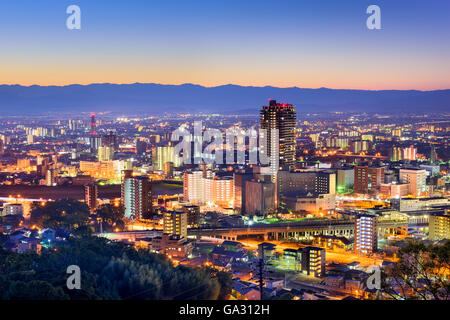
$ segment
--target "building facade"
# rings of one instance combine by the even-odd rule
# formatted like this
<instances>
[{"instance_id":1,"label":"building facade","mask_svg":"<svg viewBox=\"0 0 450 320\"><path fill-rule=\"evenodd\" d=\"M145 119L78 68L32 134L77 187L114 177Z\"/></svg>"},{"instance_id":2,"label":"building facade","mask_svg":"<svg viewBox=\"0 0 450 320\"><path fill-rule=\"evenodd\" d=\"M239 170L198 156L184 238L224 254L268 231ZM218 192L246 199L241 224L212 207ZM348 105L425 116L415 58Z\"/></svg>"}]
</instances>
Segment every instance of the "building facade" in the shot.
<instances>
[{"instance_id":1,"label":"building facade","mask_svg":"<svg viewBox=\"0 0 450 320\"><path fill-rule=\"evenodd\" d=\"M171 235L169 236L177 235L185 239L187 238L188 215L186 212L172 211L164 212L163 223L163 228L164 234Z\"/></svg>"},{"instance_id":2,"label":"building facade","mask_svg":"<svg viewBox=\"0 0 450 320\"><path fill-rule=\"evenodd\" d=\"M301 259L302 271L308 275L311 275L315 277L323 277L326 273L326 252L324 248L314 247L306 247L302 249L302 257Z\"/></svg>"},{"instance_id":3,"label":"building facade","mask_svg":"<svg viewBox=\"0 0 450 320\"><path fill-rule=\"evenodd\" d=\"M275 169L292 170L295 166L296 143L295 139L296 117L296 112L294 106L287 104L280 104L275 101L277 100L270 100L268 106L263 106L261 111L260 128L266 130L267 134L267 154L272 165L275 162L279 164L279 168L273 168Z\"/></svg>"},{"instance_id":4,"label":"building facade","mask_svg":"<svg viewBox=\"0 0 450 320\"><path fill-rule=\"evenodd\" d=\"M424 195L426 192L426 185L427 171L423 169L400 169L399 174L399 179L401 183L409 184L409 194L415 197Z\"/></svg>"},{"instance_id":5,"label":"building facade","mask_svg":"<svg viewBox=\"0 0 450 320\"><path fill-rule=\"evenodd\" d=\"M246 196L245 201L245 214L252 215L257 215L264 216L268 212L275 210L275 185L270 182L266 182L258 180L254 180L250 181L246 181L246 188L245 192Z\"/></svg>"},{"instance_id":6,"label":"building facade","mask_svg":"<svg viewBox=\"0 0 450 320\"><path fill-rule=\"evenodd\" d=\"M364 214L360 214L355 217L355 237L354 248L355 252L365 254L371 254L377 251L378 245L378 240L377 217L374 215Z\"/></svg>"},{"instance_id":7,"label":"building facade","mask_svg":"<svg viewBox=\"0 0 450 320\"><path fill-rule=\"evenodd\" d=\"M89 184L91 185L85 185L84 188L84 194L85 202L88 206L91 212L94 212L97 208L98 190L98 186L94 184Z\"/></svg>"},{"instance_id":8,"label":"building facade","mask_svg":"<svg viewBox=\"0 0 450 320\"><path fill-rule=\"evenodd\" d=\"M450 215L448 212L444 214L434 214L429 216L429 239L433 241L439 241L445 239L450 239Z\"/></svg>"},{"instance_id":9,"label":"building facade","mask_svg":"<svg viewBox=\"0 0 450 320\"><path fill-rule=\"evenodd\" d=\"M152 207L152 197L151 182L148 178L144 177L133 177L124 179L123 186L122 202L124 206L125 210L125 217L129 219L135 220L142 219L147 219L151 217L153 212Z\"/></svg>"}]
</instances>

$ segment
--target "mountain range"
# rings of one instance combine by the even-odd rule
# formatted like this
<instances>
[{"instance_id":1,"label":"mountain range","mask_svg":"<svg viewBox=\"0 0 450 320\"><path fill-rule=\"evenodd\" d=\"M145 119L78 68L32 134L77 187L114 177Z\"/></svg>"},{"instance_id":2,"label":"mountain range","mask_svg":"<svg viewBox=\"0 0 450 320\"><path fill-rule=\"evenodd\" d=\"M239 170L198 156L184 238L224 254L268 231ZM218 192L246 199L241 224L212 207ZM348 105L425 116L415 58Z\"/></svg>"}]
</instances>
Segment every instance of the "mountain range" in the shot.
<instances>
[{"instance_id":1,"label":"mountain range","mask_svg":"<svg viewBox=\"0 0 450 320\"><path fill-rule=\"evenodd\" d=\"M403 90L364 90L330 89L326 88L312 89L294 87L284 88L267 86L261 87L230 85L207 87L192 84L168 85L150 83L120 84L101 84L54 86L42 86L0 85L0 114L5 115L40 114L59 112L102 112L107 111L126 114L145 114L154 115L178 112L199 112L229 114L238 114L253 113L271 99L295 105L297 112L338 112L419 113L441 113L450 111L450 89L431 91Z\"/></svg>"}]
</instances>

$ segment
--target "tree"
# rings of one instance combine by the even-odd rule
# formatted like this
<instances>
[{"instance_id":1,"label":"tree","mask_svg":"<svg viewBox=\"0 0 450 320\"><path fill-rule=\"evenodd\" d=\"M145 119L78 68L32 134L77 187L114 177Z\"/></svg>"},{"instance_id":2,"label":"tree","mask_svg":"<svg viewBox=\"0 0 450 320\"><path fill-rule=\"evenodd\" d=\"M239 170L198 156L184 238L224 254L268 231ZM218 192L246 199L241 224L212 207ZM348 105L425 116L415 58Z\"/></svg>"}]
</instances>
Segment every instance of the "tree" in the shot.
<instances>
[{"instance_id":1,"label":"tree","mask_svg":"<svg viewBox=\"0 0 450 320\"><path fill-rule=\"evenodd\" d=\"M85 204L75 200L69 199L67 200L59 200L52 202L48 202L44 205L37 203L33 204L31 212L31 222L36 225L40 226L42 228L51 228L56 230L62 228L75 233L77 229L84 230L89 223L89 207Z\"/></svg>"},{"instance_id":2,"label":"tree","mask_svg":"<svg viewBox=\"0 0 450 320\"><path fill-rule=\"evenodd\" d=\"M383 291L390 297L396 299L423 300L446 300L450 298L450 284L448 280L450 273L450 262L449 258L450 252L450 239L441 245L426 245L420 242L409 242L408 245L399 250L399 260L395 265L387 268L384 272Z\"/></svg>"},{"instance_id":3,"label":"tree","mask_svg":"<svg viewBox=\"0 0 450 320\"><path fill-rule=\"evenodd\" d=\"M10 283L8 290L5 294L6 299L13 300L67 300L68 297L61 288L56 288L48 282L36 280L29 281L31 282L15 281Z\"/></svg>"},{"instance_id":4,"label":"tree","mask_svg":"<svg viewBox=\"0 0 450 320\"><path fill-rule=\"evenodd\" d=\"M181 265L174 267L166 256L152 253L147 250L137 250L133 247L124 243L111 241L105 238L93 236L71 237L63 242L58 243L56 250L43 251L40 255L33 253L19 253L11 252L0 249L0 299L22 299L26 300L41 299L60 299L83 300L109 299L118 300L126 299L135 300L164 299L216 299L226 297L231 287L231 275L217 270L189 268ZM68 275L66 271L69 265L76 265L80 267L82 283L81 290L69 290L66 285Z\"/></svg>"},{"instance_id":5,"label":"tree","mask_svg":"<svg viewBox=\"0 0 450 320\"><path fill-rule=\"evenodd\" d=\"M227 300L231 294L233 283L232 285L233 274L229 272L222 271L218 271L216 274L217 279L221 287L220 294L219 292L218 300Z\"/></svg>"},{"instance_id":6,"label":"tree","mask_svg":"<svg viewBox=\"0 0 450 320\"><path fill-rule=\"evenodd\" d=\"M99 218L101 218L103 223L104 223L103 227L107 229L114 229L116 228L123 229L125 225L124 220L124 211L122 206L117 207L109 204L104 204L97 209L97 214Z\"/></svg>"},{"instance_id":7,"label":"tree","mask_svg":"<svg viewBox=\"0 0 450 320\"><path fill-rule=\"evenodd\" d=\"M272 299L274 300L293 300L294 296L293 294L289 292L286 292L281 295L282 296L277 296Z\"/></svg>"}]
</instances>

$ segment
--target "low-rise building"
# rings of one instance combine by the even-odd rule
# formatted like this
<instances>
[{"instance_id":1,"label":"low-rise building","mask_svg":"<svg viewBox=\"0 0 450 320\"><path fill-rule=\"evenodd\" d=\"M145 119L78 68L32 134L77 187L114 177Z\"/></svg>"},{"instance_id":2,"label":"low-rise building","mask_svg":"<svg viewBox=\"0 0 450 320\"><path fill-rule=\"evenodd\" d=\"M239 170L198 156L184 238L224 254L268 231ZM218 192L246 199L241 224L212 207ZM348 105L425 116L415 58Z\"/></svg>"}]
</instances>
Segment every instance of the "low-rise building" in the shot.
<instances>
[{"instance_id":1,"label":"low-rise building","mask_svg":"<svg viewBox=\"0 0 450 320\"><path fill-rule=\"evenodd\" d=\"M326 271L325 267L326 259L326 253L325 249L317 247L306 247L302 249L302 258L301 260L302 270L305 274L314 276L315 277L320 277L324 276Z\"/></svg>"},{"instance_id":2,"label":"low-rise building","mask_svg":"<svg viewBox=\"0 0 450 320\"><path fill-rule=\"evenodd\" d=\"M334 213L336 206L336 194L318 194L310 192L304 195L292 195L288 194L282 198L286 204L287 208L295 212L301 212L303 211L315 214L319 214L326 215Z\"/></svg>"},{"instance_id":3,"label":"low-rise building","mask_svg":"<svg viewBox=\"0 0 450 320\"><path fill-rule=\"evenodd\" d=\"M327 276L325 284L330 287L337 288L343 288L344 286L345 281L344 280L344 276L338 275L330 275L332 276Z\"/></svg>"},{"instance_id":4,"label":"low-rise building","mask_svg":"<svg viewBox=\"0 0 450 320\"><path fill-rule=\"evenodd\" d=\"M238 300L260 300L260 293L259 289L255 284L243 281L239 279L235 279L234 281L233 279L232 296L233 296Z\"/></svg>"},{"instance_id":5,"label":"low-rise building","mask_svg":"<svg viewBox=\"0 0 450 320\"><path fill-rule=\"evenodd\" d=\"M181 259L185 258L192 254L192 243L187 241L186 239L181 237L177 235L173 235L163 234L164 235L152 238L151 245L151 251L164 254L172 258Z\"/></svg>"},{"instance_id":6,"label":"low-rise building","mask_svg":"<svg viewBox=\"0 0 450 320\"><path fill-rule=\"evenodd\" d=\"M429 239L435 241L439 241L445 239L450 239L450 215L448 212L441 214L434 214L429 216Z\"/></svg>"}]
</instances>

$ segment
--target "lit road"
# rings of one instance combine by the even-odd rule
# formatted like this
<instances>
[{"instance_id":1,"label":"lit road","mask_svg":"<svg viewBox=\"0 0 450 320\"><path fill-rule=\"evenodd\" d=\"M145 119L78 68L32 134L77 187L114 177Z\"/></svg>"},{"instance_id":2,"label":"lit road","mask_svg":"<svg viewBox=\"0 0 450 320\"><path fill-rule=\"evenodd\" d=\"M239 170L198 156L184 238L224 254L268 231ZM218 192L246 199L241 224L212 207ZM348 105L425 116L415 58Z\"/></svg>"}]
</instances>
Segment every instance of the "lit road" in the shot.
<instances>
[{"instance_id":1,"label":"lit road","mask_svg":"<svg viewBox=\"0 0 450 320\"><path fill-rule=\"evenodd\" d=\"M381 265L383 259L376 257L369 257L355 254L354 252L341 252L331 251L327 249L326 252L326 258L327 262L333 262L346 264L350 263L354 261L359 261L362 267L366 267L374 265ZM276 252L282 253L284 249L296 249L307 246L293 243L288 243L276 241L269 241L276 245ZM256 250L259 243L262 242L255 240L248 239L239 241L249 250Z\"/></svg>"},{"instance_id":2,"label":"lit road","mask_svg":"<svg viewBox=\"0 0 450 320\"><path fill-rule=\"evenodd\" d=\"M11 202L43 202L52 201L48 199L27 199L19 197L18 198L14 197L0 197L0 201Z\"/></svg>"}]
</instances>

